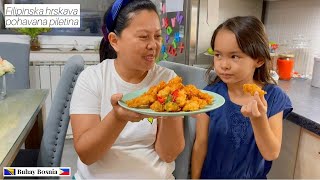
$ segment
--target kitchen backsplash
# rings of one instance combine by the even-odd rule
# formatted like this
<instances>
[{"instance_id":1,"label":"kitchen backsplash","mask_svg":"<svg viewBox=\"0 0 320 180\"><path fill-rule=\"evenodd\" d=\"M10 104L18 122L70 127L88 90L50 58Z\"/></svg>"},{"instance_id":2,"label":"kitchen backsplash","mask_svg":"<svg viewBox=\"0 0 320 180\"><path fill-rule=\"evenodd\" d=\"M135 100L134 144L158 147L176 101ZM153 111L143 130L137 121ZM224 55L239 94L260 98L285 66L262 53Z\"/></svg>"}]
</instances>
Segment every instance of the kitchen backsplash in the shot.
<instances>
[{"instance_id":1,"label":"kitchen backsplash","mask_svg":"<svg viewBox=\"0 0 320 180\"><path fill-rule=\"evenodd\" d=\"M314 54L320 52L320 32L319 34L320 26L320 0L280 0L278 1L267 1L265 16L265 21L264 21L269 38L270 41L274 41L283 44L288 44L288 46L292 46L292 40L302 36L307 41L309 40L310 47L310 51L308 61L305 68L308 74L311 74L313 65L313 58Z\"/></svg>"}]
</instances>

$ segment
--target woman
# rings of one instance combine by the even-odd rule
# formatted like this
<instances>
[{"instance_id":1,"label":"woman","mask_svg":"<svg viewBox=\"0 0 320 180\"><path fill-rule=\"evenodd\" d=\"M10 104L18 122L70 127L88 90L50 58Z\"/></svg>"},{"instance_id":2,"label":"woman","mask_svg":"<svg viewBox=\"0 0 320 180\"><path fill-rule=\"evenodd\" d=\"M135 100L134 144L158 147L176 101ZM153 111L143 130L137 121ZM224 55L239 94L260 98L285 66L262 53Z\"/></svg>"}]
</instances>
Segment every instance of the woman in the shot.
<instances>
[{"instance_id":1,"label":"woman","mask_svg":"<svg viewBox=\"0 0 320 180\"><path fill-rule=\"evenodd\" d=\"M129 111L119 106L117 102L122 98L122 94L130 93L143 88L148 88L157 84L162 80L167 81L177 75L171 70L155 65L155 61L159 54L161 43L161 26L155 5L149 0L116 0L105 14L103 29L104 36L100 46L100 53L101 63L87 68L80 75L73 93L70 110L75 149L79 156L78 163L78 170L75 175L75 179L90 178L173 178L172 173L174 169L174 161L184 147L183 126L182 117L159 118L150 124L144 115Z\"/></svg>"}]
</instances>

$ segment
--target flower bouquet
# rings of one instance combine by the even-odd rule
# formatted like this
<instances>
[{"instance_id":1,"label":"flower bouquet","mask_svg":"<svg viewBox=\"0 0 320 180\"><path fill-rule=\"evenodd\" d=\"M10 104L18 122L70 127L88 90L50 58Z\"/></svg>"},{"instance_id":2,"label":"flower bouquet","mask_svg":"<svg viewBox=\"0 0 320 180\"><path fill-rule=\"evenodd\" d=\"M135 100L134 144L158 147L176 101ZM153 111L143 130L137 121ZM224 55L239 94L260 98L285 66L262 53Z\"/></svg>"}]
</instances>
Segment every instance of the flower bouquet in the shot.
<instances>
[{"instance_id":1,"label":"flower bouquet","mask_svg":"<svg viewBox=\"0 0 320 180\"><path fill-rule=\"evenodd\" d=\"M4 99L6 95L6 81L5 76L7 73L11 73L11 74L15 72L15 68L11 63L6 60L5 60L0 57L0 100Z\"/></svg>"}]
</instances>

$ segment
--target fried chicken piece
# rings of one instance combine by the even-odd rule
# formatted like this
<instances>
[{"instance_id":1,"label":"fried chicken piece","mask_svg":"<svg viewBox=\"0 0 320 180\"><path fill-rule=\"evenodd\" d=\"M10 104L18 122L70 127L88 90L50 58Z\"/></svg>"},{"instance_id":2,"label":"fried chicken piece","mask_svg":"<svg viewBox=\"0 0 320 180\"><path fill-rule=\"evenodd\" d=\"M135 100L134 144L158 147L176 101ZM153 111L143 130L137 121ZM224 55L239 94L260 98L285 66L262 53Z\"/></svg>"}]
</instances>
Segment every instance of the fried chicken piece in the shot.
<instances>
[{"instance_id":1,"label":"fried chicken piece","mask_svg":"<svg viewBox=\"0 0 320 180\"><path fill-rule=\"evenodd\" d=\"M182 83L178 83L176 84L171 84L170 86L168 85L171 89L173 91L177 89L179 90L184 88L184 85Z\"/></svg>"},{"instance_id":2,"label":"fried chicken piece","mask_svg":"<svg viewBox=\"0 0 320 180\"><path fill-rule=\"evenodd\" d=\"M170 87L167 86L165 87L157 93L157 96L163 98L165 98L166 100L167 97L172 91Z\"/></svg>"},{"instance_id":3,"label":"fried chicken piece","mask_svg":"<svg viewBox=\"0 0 320 180\"><path fill-rule=\"evenodd\" d=\"M181 110L177 103L173 102L168 102L166 103L165 103L164 107L165 111L172 112L179 112Z\"/></svg>"},{"instance_id":4,"label":"fried chicken piece","mask_svg":"<svg viewBox=\"0 0 320 180\"><path fill-rule=\"evenodd\" d=\"M182 78L178 76L177 76L175 77L168 82L167 86L171 88L172 92L177 89L179 89L179 90L185 87L184 86L182 83Z\"/></svg>"},{"instance_id":5,"label":"fried chicken piece","mask_svg":"<svg viewBox=\"0 0 320 180\"><path fill-rule=\"evenodd\" d=\"M212 104L213 100L213 97L210 95L206 93L204 93L200 91L198 94L198 97L201 99L205 100L207 103L208 104Z\"/></svg>"},{"instance_id":6,"label":"fried chicken piece","mask_svg":"<svg viewBox=\"0 0 320 180\"><path fill-rule=\"evenodd\" d=\"M243 86L243 90L245 93L249 93L250 94L253 96L255 95L253 94L257 91L258 92L260 96L266 94L268 94L258 86L255 84L244 84Z\"/></svg>"},{"instance_id":7,"label":"fried chicken piece","mask_svg":"<svg viewBox=\"0 0 320 180\"><path fill-rule=\"evenodd\" d=\"M195 96L191 98L192 101L196 101L199 105L200 110L201 109L208 105L207 101L205 99L201 99L197 97L195 97Z\"/></svg>"},{"instance_id":8,"label":"fried chicken piece","mask_svg":"<svg viewBox=\"0 0 320 180\"><path fill-rule=\"evenodd\" d=\"M185 111L195 111L200 109L200 106L198 102L194 100L188 100L186 103L186 104L183 108L182 110Z\"/></svg>"},{"instance_id":9,"label":"fried chicken piece","mask_svg":"<svg viewBox=\"0 0 320 180\"><path fill-rule=\"evenodd\" d=\"M150 110L151 109L157 112L164 112L165 110L164 105L159 102L160 101L156 101L150 106Z\"/></svg>"},{"instance_id":10,"label":"fried chicken piece","mask_svg":"<svg viewBox=\"0 0 320 180\"><path fill-rule=\"evenodd\" d=\"M126 103L129 107L138 108L145 108L149 107L152 103L156 101L157 97L157 94L159 90L163 89L166 85L167 84L163 81L160 82L160 83L154 86L153 86L146 92L142 95L133 99L126 101Z\"/></svg>"},{"instance_id":11,"label":"fried chicken piece","mask_svg":"<svg viewBox=\"0 0 320 180\"><path fill-rule=\"evenodd\" d=\"M167 84L163 81L162 81L157 85L153 86L145 93L148 94L156 96L159 91L163 89L166 85Z\"/></svg>"},{"instance_id":12,"label":"fried chicken piece","mask_svg":"<svg viewBox=\"0 0 320 180\"><path fill-rule=\"evenodd\" d=\"M148 108L152 103L156 101L156 98L154 96L146 94L143 94L143 95L130 100L126 101L126 103L129 107L136 108Z\"/></svg>"},{"instance_id":13,"label":"fried chicken piece","mask_svg":"<svg viewBox=\"0 0 320 180\"><path fill-rule=\"evenodd\" d=\"M173 78L168 82L168 86L170 86L174 84L177 84L182 83L182 78L179 76L177 76Z\"/></svg>"},{"instance_id":14,"label":"fried chicken piece","mask_svg":"<svg viewBox=\"0 0 320 180\"><path fill-rule=\"evenodd\" d=\"M187 99L187 97L186 93L183 89L178 91L178 95L176 99L175 98L175 102L179 105L179 107L183 108L186 103Z\"/></svg>"},{"instance_id":15,"label":"fried chicken piece","mask_svg":"<svg viewBox=\"0 0 320 180\"><path fill-rule=\"evenodd\" d=\"M189 99L193 96L197 96L199 92L202 92L200 90L195 87L197 86L192 85L188 85L184 87L184 91L185 91Z\"/></svg>"}]
</instances>

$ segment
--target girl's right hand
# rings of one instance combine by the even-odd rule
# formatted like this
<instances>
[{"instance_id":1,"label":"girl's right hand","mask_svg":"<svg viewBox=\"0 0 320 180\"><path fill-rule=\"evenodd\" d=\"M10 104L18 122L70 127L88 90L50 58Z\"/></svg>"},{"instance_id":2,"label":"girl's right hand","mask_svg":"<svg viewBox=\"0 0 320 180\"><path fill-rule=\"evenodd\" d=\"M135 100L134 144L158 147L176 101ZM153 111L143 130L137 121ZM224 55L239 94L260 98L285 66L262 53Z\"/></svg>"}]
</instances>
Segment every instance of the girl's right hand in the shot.
<instances>
[{"instance_id":1,"label":"girl's right hand","mask_svg":"<svg viewBox=\"0 0 320 180\"><path fill-rule=\"evenodd\" d=\"M267 117L267 113L268 105L266 100L264 96L265 95L258 95L260 94L256 91L253 98L248 104L241 107L241 114L242 112L243 116L248 117L251 119L255 119L265 117Z\"/></svg>"},{"instance_id":2,"label":"girl's right hand","mask_svg":"<svg viewBox=\"0 0 320 180\"><path fill-rule=\"evenodd\" d=\"M118 103L119 99L120 101L123 95L121 94L115 94L111 96L111 103L113 107L113 109L116 119L127 122L129 121L134 122L138 122L144 119L150 117L148 116L131 111L128 110L121 107Z\"/></svg>"}]
</instances>

